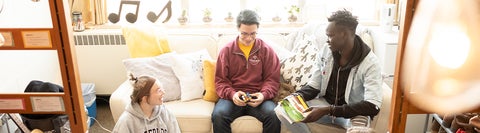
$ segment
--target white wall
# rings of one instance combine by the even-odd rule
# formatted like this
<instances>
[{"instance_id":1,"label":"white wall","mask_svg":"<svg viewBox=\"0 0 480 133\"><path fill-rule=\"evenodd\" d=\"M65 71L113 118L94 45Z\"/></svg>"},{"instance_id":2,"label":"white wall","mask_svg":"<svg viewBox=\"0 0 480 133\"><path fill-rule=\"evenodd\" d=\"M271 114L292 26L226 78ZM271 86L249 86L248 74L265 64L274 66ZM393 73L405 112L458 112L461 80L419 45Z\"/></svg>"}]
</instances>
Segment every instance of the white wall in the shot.
<instances>
[{"instance_id":1,"label":"white wall","mask_svg":"<svg viewBox=\"0 0 480 133\"><path fill-rule=\"evenodd\" d=\"M393 84L393 75L395 71L396 61L396 55L398 43L399 32L395 26L392 30L386 30L380 27L376 27L372 26L372 34L371 34L374 41L374 51L380 60L380 64L382 69L382 75L387 76L384 80L387 85L392 88ZM405 131L407 133L423 133L425 129L426 123L427 117L426 119L426 114L407 114L407 119Z\"/></svg>"},{"instance_id":2,"label":"white wall","mask_svg":"<svg viewBox=\"0 0 480 133\"><path fill-rule=\"evenodd\" d=\"M59 63L57 52L56 50L0 50L0 93L23 93L25 88L31 80L39 80L54 83L63 86L62 81Z\"/></svg>"},{"instance_id":3,"label":"white wall","mask_svg":"<svg viewBox=\"0 0 480 133\"><path fill-rule=\"evenodd\" d=\"M407 116L407 120L405 129L405 133L423 133L427 131L428 131L427 120L427 115L425 114L408 114Z\"/></svg>"},{"instance_id":4,"label":"white wall","mask_svg":"<svg viewBox=\"0 0 480 133\"><path fill-rule=\"evenodd\" d=\"M86 46L76 46L77 60L79 71L80 81L83 83L91 83L95 84L95 90L97 95L109 95L115 91L121 83L127 80L127 73L124 67L122 60L129 58L128 50L126 45L108 45L104 46L94 45L88 45Z\"/></svg>"}]
</instances>

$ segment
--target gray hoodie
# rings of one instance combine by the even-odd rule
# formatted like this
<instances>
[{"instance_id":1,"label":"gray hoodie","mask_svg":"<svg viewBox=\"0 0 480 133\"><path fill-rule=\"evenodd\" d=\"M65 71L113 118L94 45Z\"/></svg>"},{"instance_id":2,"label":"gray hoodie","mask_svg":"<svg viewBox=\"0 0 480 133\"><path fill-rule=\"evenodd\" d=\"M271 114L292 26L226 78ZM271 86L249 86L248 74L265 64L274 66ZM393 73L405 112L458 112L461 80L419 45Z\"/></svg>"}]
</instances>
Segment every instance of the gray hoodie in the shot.
<instances>
[{"instance_id":1,"label":"gray hoodie","mask_svg":"<svg viewBox=\"0 0 480 133\"><path fill-rule=\"evenodd\" d=\"M181 133L180 129L176 119L174 115L168 111L168 109L163 105L156 106L153 111L151 118L146 118L140 107L138 103L128 104L125 111L121 115L114 128L112 132L115 133Z\"/></svg>"}]
</instances>

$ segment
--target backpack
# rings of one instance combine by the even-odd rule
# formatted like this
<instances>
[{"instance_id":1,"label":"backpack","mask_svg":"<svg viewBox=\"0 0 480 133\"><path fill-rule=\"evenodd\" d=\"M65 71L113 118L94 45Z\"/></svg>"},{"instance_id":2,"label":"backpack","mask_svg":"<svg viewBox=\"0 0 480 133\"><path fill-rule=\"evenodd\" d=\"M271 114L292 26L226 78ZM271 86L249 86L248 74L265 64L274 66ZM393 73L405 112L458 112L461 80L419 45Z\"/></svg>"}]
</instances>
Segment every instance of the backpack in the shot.
<instances>
[{"instance_id":1,"label":"backpack","mask_svg":"<svg viewBox=\"0 0 480 133\"><path fill-rule=\"evenodd\" d=\"M20 114L21 117L25 126L31 130L35 129L39 129L43 131L50 131L54 130L55 132L56 133L60 133L60 129L65 123L69 121L68 116L69 115L63 114ZM32 80L27 86L24 92L64 92L64 91L63 87L59 86L59 85L47 82L45 82L37 80Z\"/></svg>"}]
</instances>

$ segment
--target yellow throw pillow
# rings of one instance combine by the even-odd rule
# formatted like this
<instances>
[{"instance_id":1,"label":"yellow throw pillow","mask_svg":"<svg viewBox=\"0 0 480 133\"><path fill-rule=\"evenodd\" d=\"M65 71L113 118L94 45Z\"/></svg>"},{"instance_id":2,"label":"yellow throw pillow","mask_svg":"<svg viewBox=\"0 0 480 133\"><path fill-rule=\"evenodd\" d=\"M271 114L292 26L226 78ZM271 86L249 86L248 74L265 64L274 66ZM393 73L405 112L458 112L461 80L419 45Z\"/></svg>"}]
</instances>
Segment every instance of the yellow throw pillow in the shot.
<instances>
[{"instance_id":1,"label":"yellow throw pillow","mask_svg":"<svg viewBox=\"0 0 480 133\"><path fill-rule=\"evenodd\" d=\"M123 35L125 39L130 55L131 58L145 57L149 57L156 56L161 54L171 52L168 42L167 38L163 35L160 35L155 32L152 28L144 27L144 28L137 26L127 26L122 28Z\"/></svg>"},{"instance_id":2,"label":"yellow throw pillow","mask_svg":"<svg viewBox=\"0 0 480 133\"><path fill-rule=\"evenodd\" d=\"M203 63L203 77L204 81L205 93L203 97L204 100L212 102L217 102L219 98L217 94L216 95L215 80L215 75L216 65L216 61L212 60L204 60Z\"/></svg>"}]
</instances>

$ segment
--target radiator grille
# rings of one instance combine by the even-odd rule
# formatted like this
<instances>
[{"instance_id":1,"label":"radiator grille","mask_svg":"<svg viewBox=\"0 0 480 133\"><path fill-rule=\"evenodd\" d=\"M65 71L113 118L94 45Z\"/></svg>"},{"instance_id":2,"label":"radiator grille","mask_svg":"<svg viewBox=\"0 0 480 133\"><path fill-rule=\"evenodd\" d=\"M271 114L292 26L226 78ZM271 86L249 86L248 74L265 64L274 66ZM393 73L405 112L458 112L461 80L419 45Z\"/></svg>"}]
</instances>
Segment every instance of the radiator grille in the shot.
<instances>
[{"instance_id":1,"label":"radiator grille","mask_svg":"<svg viewBox=\"0 0 480 133\"><path fill-rule=\"evenodd\" d=\"M123 35L117 34L91 34L89 35L74 35L75 46L76 45L126 45Z\"/></svg>"}]
</instances>

